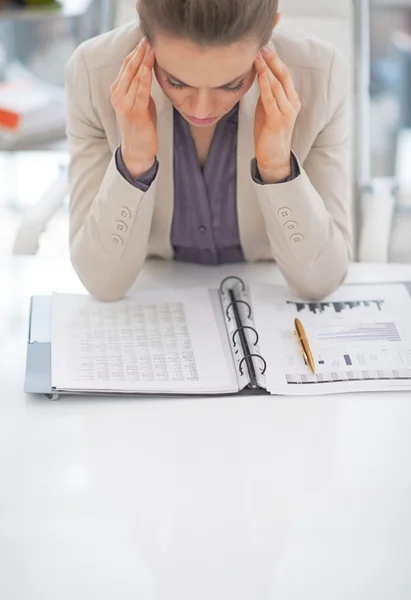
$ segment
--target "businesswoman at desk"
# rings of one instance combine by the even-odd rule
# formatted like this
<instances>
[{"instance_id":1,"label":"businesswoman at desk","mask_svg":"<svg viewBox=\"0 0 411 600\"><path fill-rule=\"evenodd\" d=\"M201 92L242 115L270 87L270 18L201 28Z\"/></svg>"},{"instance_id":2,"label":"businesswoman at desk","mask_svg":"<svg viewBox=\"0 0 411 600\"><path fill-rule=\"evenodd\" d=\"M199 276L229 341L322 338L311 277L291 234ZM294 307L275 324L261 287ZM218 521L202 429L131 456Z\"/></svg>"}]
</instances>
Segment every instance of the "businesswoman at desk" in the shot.
<instances>
[{"instance_id":1,"label":"businesswoman at desk","mask_svg":"<svg viewBox=\"0 0 411 600\"><path fill-rule=\"evenodd\" d=\"M278 0L139 0L137 21L86 42L76 50L67 67L68 133L70 152L70 242L73 265L90 293L104 300L118 300L131 288L147 256L211 265L233 262L275 260L291 288L305 298L319 298L333 291L344 280L349 262L351 245L348 167L348 79L343 58L331 44L296 33L276 30L279 19Z\"/></svg>"}]
</instances>

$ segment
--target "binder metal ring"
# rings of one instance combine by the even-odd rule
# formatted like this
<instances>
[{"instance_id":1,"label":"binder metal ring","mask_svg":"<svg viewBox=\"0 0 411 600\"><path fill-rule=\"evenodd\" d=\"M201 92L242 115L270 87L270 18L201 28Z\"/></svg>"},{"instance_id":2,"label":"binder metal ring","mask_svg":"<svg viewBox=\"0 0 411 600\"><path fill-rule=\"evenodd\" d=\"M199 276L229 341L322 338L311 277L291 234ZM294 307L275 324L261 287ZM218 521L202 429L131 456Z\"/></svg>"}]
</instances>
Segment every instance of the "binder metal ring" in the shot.
<instances>
[{"instance_id":1,"label":"binder metal ring","mask_svg":"<svg viewBox=\"0 0 411 600\"><path fill-rule=\"evenodd\" d=\"M265 360L261 355L257 354L251 354L247 356L246 356L240 361L239 368L240 374L243 375L244 373L242 366L243 362L250 358L259 358L263 363L263 367L265 367L261 370L261 374L265 373L267 368L267 364Z\"/></svg>"},{"instance_id":2,"label":"binder metal ring","mask_svg":"<svg viewBox=\"0 0 411 600\"><path fill-rule=\"evenodd\" d=\"M256 341L254 342L254 346L256 346L257 345L259 341L259 337L258 333L254 327L248 326L241 326L243 327L239 327L233 334L232 339L233 346L236 347L235 337L237 333L246 329L252 330L255 333L256 337Z\"/></svg>"},{"instance_id":3,"label":"binder metal ring","mask_svg":"<svg viewBox=\"0 0 411 600\"><path fill-rule=\"evenodd\" d=\"M248 319L251 319L252 312L251 307L249 303L243 300L235 300L229 304L226 310L226 316L229 322L231 320L229 314L229 309L235 305L236 304L240 303L245 304L248 308L249 310Z\"/></svg>"},{"instance_id":4,"label":"binder metal ring","mask_svg":"<svg viewBox=\"0 0 411 600\"><path fill-rule=\"evenodd\" d=\"M226 277L221 283L220 288L220 292L223 293L224 293L224 286L228 281L232 279L237 281L240 282L240 283L242 287L242 292L246 291L245 290L245 285L244 281L240 278L236 276L228 276L230 277Z\"/></svg>"}]
</instances>

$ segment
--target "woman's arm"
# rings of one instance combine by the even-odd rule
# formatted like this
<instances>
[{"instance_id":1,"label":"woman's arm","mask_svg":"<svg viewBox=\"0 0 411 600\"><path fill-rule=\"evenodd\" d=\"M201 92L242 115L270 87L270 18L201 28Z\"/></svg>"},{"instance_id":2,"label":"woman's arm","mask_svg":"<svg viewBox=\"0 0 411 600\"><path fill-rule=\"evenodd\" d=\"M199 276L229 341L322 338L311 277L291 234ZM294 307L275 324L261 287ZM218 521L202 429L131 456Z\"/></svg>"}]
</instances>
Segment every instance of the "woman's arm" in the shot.
<instances>
[{"instance_id":1,"label":"woman's arm","mask_svg":"<svg viewBox=\"0 0 411 600\"><path fill-rule=\"evenodd\" d=\"M274 257L290 286L301 296L314 299L322 298L336 289L343 281L347 272L351 254L352 232L349 169L349 119L348 114L349 96L347 83L348 77L345 62L339 52L335 51L331 64L328 91L328 107L327 124L318 136L303 165L299 164L301 175L290 182L270 185L257 185L257 191Z\"/></svg>"},{"instance_id":2,"label":"woman's arm","mask_svg":"<svg viewBox=\"0 0 411 600\"><path fill-rule=\"evenodd\" d=\"M67 131L70 155L69 181L70 189L70 251L73 265L83 283L90 293L100 299L109 301L121 298L133 284L146 257L148 240L152 218L156 183L154 182L146 193L129 183L118 170L115 153L110 150L104 129L93 109L87 66L86 66L81 45L73 55L66 68L67 106Z\"/></svg>"}]
</instances>

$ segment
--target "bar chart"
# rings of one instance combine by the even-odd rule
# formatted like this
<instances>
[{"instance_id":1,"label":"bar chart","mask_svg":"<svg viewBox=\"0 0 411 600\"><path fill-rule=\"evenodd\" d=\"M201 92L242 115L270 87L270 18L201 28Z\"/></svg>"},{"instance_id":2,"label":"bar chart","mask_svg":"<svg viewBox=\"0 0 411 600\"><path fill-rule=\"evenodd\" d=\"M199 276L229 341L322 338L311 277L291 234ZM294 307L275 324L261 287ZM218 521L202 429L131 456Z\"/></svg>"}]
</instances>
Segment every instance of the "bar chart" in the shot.
<instances>
[{"instance_id":1,"label":"bar chart","mask_svg":"<svg viewBox=\"0 0 411 600\"><path fill-rule=\"evenodd\" d=\"M325 349L315 353L315 362L317 366L316 374L308 373L302 373L296 366L296 360L288 360L289 371L286 375L287 384L317 384L334 382L361 381L404 381L411 380L411 348L396 347L386 349L378 349L360 350L354 347L350 350L345 349L340 352Z\"/></svg>"},{"instance_id":2,"label":"bar chart","mask_svg":"<svg viewBox=\"0 0 411 600\"><path fill-rule=\"evenodd\" d=\"M310 312L314 314L322 314L328 312L337 313L341 313L344 311L353 310L361 308L371 308L381 312L383 310L384 300L364 300L362 301L353 301L331 302L301 302L287 301L287 305L294 306L298 313Z\"/></svg>"},{"instance_id":3,"label":"bar chart","mask_svg":"<svg viewBox=\"0 0 411 600\"><path fill-rule=\"evenodd\" d=\"M319 327L317 341L324 342L328 341L336 343L374 342L378 341L389 342L400 342L401 338L396 325L394 322L368 322L343 326L335 325L328 326L323 330Z\"/></svg>"}]
</instances>

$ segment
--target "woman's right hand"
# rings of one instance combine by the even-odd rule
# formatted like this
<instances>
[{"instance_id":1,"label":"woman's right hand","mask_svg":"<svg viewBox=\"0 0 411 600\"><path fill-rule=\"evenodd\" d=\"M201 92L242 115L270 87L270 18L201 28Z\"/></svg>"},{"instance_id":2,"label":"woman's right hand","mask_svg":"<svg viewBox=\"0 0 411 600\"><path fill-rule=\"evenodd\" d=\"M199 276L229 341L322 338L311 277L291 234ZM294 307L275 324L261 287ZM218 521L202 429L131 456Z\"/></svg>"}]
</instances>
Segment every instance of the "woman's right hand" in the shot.
<instances>
[{"instance_id":1,"label":"woman's right hand","mask_svg":"<svg viewBox=\"0 0 411 600\"><path fill-rule=\"evenodd\" d=\"M145 37L133 52L125 58L120 73L110 89L111 97L111 102L116 114L121 136L121 152L126 167L131 177L137 179L153 166L158 149L157 124L156 108L151 93L153 70L155 60L153 51Z\"/></svg>"}]
</instances>

